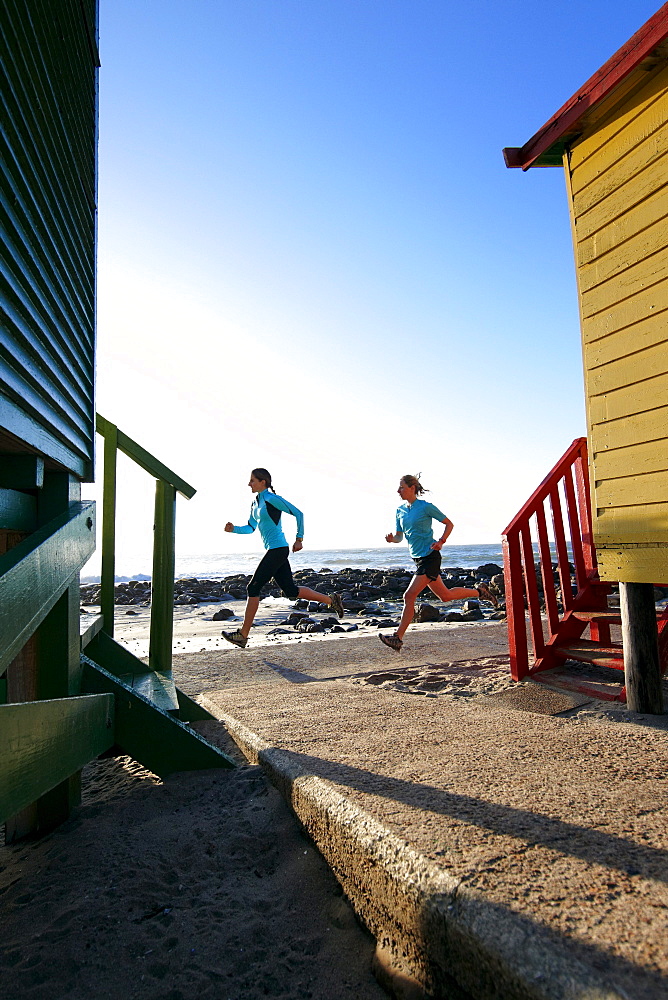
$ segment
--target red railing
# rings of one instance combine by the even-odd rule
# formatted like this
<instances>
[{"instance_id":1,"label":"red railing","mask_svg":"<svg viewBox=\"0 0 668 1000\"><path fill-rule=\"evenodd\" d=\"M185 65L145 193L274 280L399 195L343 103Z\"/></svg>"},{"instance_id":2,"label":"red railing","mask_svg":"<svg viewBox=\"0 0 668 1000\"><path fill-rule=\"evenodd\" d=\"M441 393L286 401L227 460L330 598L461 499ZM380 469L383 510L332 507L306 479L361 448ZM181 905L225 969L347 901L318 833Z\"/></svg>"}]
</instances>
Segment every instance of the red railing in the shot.
<instances>
[{"instance_id":1,"label":"red railing","mask_svg":"<svg viewBox=\"0 0 668 1000\"><path fill-rule=\"evenodd\" d=\"M556 665L558 659L553 651L559 633L563 638L563 620L576 608L605 609L609 587L599 582L593 538L586 438L578 438L569 448L503 533L504 570L511 670L515 680ZM592 624L592 637L609 643L609 626ZM530 668L527 628L527 612L534 663ZM552 524L554 553L548 535L548 510ZM544 622L538 581L542 582L545 618ZM571 561L574 570L575 594L572 586ZM537 562L533 543L537 544ZM561 592L561 610L557 590ZM565 503L566 523L563 510Z\"/></svg>"}]
</instances>

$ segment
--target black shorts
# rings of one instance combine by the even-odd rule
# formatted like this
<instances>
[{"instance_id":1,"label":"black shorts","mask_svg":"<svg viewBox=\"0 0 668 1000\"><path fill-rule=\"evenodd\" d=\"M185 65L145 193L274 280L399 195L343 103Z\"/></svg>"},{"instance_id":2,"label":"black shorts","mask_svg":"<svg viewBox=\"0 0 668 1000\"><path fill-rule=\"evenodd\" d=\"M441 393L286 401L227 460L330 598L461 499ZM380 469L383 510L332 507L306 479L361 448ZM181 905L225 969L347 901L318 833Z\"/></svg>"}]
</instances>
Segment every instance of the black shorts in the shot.
<instances>
[{"instance_id":1,"label":"black shorts","mask_svg":"<svg viewBox=\"0 0 668 1000\"><path fill-rule=\"evenodd\" d=\"M416 565L416 576L426 575L432 581L436 580L440 575L441 559L441 551L433 550L426 555L414 560Z\"/></svg>"},{"instance_id":2,"label":"black shorts","mask_svg":"<svg viewBox=\"0 0 668 1000\"><path fill-rule=\"evenodd\" d=\"M262 587L273 578L286 597L293 600L297 598L299 593L299 588L294 582L288 558L289 554L289 547L286 546L267 550L247 587L247 593L249 597L259 597Z\"/></svg>"}]
</instances>

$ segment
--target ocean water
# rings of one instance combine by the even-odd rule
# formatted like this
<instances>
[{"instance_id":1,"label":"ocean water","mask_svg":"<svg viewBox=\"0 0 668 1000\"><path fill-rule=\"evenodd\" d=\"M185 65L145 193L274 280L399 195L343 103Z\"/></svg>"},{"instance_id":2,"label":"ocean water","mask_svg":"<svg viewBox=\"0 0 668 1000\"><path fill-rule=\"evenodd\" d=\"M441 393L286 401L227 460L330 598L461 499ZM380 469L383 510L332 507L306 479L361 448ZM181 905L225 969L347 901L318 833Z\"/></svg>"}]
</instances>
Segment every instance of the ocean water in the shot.
<instances>
[{"instance_id":1,"label":"ocean water","mask_svg":"<svg viewBox=\"0 0 668 1000\"><path fill-rule=\"evenodd\" d=\"M347 567L380 569L403 568L412 570L414 565L405 546L388 545L383 548L328 549L303 551L289 556L293 570L308 568L318 570L327 568L335 572ZM177 578L218 578L240 573L248 574L253 572L263 553L255 552L249 553L177 556L175 570ZM475 545L445 545L441 553L443 567L475 568L486 563L503 564L501 542L495 544ZM137 566L126 560L125 565L117 563L117 582L150 578L150 568L141 561ZM99 576L84 576L82 582L99 582Z\"/></svg>"}]
</instances>

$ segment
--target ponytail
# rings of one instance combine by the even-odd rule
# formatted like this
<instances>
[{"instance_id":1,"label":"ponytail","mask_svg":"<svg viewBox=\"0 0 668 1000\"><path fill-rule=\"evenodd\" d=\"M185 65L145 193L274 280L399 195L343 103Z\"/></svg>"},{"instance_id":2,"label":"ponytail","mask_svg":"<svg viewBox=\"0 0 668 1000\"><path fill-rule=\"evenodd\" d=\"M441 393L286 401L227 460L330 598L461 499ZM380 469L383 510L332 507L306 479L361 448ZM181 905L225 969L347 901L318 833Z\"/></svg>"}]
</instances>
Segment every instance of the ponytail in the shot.
<instances>
[{"instance_id":1,"label":"ponytail","mask_svg":"<svg viewBox=\"0 0 668 1000\"><path fill-rule=\"evenodd\" d=\"M402 476L402 480L406 486L414 488L417 496L425 492L425 488L420 484L419 476L409 475Z\"/></svg>"}]
</instances>

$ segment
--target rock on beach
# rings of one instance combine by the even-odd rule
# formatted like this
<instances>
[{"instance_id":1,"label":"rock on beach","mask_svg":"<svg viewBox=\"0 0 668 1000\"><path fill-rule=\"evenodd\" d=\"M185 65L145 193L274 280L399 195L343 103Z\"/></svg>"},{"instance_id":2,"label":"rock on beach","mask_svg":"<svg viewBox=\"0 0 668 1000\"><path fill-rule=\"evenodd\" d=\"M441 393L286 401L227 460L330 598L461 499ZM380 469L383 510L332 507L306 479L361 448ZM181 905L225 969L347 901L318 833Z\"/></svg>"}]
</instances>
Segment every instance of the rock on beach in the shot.
<instances>
[{"instance_id":1,"label":"rock on beach","mask_svg":"<svg viewBox=\"0 0 668 1000\"><path fill-rule=\"evenodd\" d=\"M307 568L295 571L293 575L297 584L328 595L337 592L341 593L345 609L350 613L365 612L369 603L381 600L399 601L411 578L411 572L406 568L384 569L345 568L337 572L324 568L318 570ZM216 579L183 578L175 580L174 606L206 604L244 599L250 575L239 573ZM501 599L504 593L502 568L495 564L489 563L475 569L456 567L443 567L442 574L447 587L475 587L478 582L485 582ZM115 604L149 607L151 601L151 580L131 580L116 584L114 594ZM83 584L81 588L81 603L86 606L98 606L100 601L100 584ZM264 587L262 597L279 597L282 593L273 582ZM294 607L307 611L321 610L321 606L309 608L307 602L297 601Z\"/></svg>"}]
</instances>

